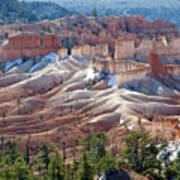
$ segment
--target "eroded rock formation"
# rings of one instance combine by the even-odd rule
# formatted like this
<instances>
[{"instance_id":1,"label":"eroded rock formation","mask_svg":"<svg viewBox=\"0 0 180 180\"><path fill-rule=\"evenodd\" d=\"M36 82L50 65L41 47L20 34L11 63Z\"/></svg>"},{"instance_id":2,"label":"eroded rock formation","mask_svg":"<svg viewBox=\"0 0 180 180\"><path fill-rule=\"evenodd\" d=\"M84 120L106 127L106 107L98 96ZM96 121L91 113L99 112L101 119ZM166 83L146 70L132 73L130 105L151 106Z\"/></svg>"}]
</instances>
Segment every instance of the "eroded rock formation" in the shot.
<instances>
[{"instance_id":1,"label":"eroded rock formation","mask_svg":"<svg viewBox=\"0 0 180 180\"><path fill-rule=\"evenodd\" d=\"M167 74L166 68L165 67L161 61L158 54L157 53L154 49L150 51L149 56L149 61L148 61L150 65L151 69L152 72L154 73L158 73Z\"/></svg>"},{"instance_id":2,"label":"eroded rock formation","mask_svg":"<svg viewBox=\"0 0 180 180\"><path fill-rule=\"evenodd\" d=\"M57 52L56 49L63 47L61 46L68 48L68 53L72 51L72 55L80 56L81 57L85 54L90 56L95 54L111 57L116 59L137 57L145 55L147 56L150 50L155 46L158 50L158 54L169 56L176 59L180 59L180 51L178 47L180 46L180 39L178 29L178 27L169 22L157 20L153 22L149 22L142 16L130 16L112 17L96 18L80 15L74 15L74 16L52 21L44 21L31 25L25 24L21 26L20 30L25 34L30 32L38 35L36 36L11 37L11 34L17 33L19 26L15 25L9 26L4 26L0 27L1 37L3 39L8 36L10 37L8 47L11 48L39 48L37 52L32 51L32 55L39 53L44 54L46 49L48 54L49 52L47 49L55 50L52 52ZM8 49L5 49L6 52L1 51L0 56L4 57L8 57L9 54L15 54L8 58L17 57L15 52L10 53ZM59 37L51 35L46 35L42 37L38 37L39 34L47 34L47 28ZM22 52L18 50L18 54L30 55L29 51ZM153 39L157 41L154 43Z\"/></svg>"},{"instance_id":3,"label":"eroded rock formation","mask_svg":"<svg viewBox=\"0 0 180 180\"><path fill-rule=\"evenodd\" d=\"M71 51L72 56L80 57L87 56L96 56L107 57L109 55L108 44L97 44L94 46L89 45L79 46L74 46L76 47L72 48L72 53Z\"/></svg>"},{"instance_id":4,"label":"eroded rock formation","mask_svg":"<svg viewBox=\"0 0 180 180\"><path fill-rule=\"evenodd\" d=\"M125 37L120 37L116 40L115 47L114 57L115 59L119 59L128 57L132 57L130 58L134 57L135 51L134 53L135 49L135 41L133 37L129 36L123 36Z\"/></svg>"},{"instance_id":5,"label":"eroded rock formation","mask_svg":"<svg viewBox=\"0 0 180 180\"><path fill-rule=\"evenodd\" d=\"M119 142L122 137L135 129L144 129L149 131L153 137L164 138L168 140L172 140L180 135L179 123L180 111L179 102L180 98L178 90L175 86L171 86L166 82L171 82L171 79L166 79L165 76L161 76L166 83L162 82L154 76L149 76L153 73L150 65L131 61L115 61L107 60L105 64L102 59L93 62L97 65L97 70L102 71L103 67L108 68L110 73L117 73L117 84L118 82L118 77L122 77L120 86L126 84L128 88L111 88L108 86L109 78L102 77L102 73L95 72L92 65L85 58L77 59L71 56L61 60L56 54L52 53L45 57L38 57L30 59L25 62L8 62L6 66L7 72L0 76L0 107L2 112L6 112L6 118L0 117L0 127L1 133L9 137L18 136L22 137L22 143L27 139L27 134L31 134L32 144L36 145L39 142L43 140L50 140L58 144L60 138L66 142L67 148L71 148L75 139L81 139L89 133L93 133L99 131L103 131L113 138L115 142ZM153 55L151 62L156 61L157 55ZM177 133L176 137L172 136L172 131ZM18 105L17 102L18 97L20 100ZM141 125L138 123L141 119Z\"/></svg>"},{"instance_id":6,"label":"eroded rock formation","mask_svg":"<svg viewBox=\"0 0 180 180\"><path fill-rule=\"evenodd\" d=\"M61 57L67 56L67 51L63 47L61 43L61 41L57 36L53 35L40 36L34 35L16 35L18 36L9 37L7 46L1 47L0 50L0 57L6 58L8 60L13 60L22 57L30 57L40 55L45 55L51 52L53 52L57 53L58 51L61 52Z\"/></svg>"}]
</instances>

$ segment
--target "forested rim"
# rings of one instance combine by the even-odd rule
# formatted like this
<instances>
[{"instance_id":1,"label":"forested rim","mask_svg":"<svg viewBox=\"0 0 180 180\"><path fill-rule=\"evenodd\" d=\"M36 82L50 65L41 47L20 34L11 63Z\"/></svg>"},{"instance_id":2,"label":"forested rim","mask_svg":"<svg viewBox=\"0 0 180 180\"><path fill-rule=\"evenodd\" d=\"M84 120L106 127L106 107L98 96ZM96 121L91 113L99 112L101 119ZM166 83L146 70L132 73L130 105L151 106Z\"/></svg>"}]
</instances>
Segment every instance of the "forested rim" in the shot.
<instances>
[{"instance_id":1,"label":"forested rim","mask_svg":"<svg viewBox=\"0 0 180 180\"><path fill-rule=\"evenodd\" d=\"M45 19L51 19L51 20L62 17L67 15L71 15L74 13L70 11L69 11L57 4L50 2L29 2L14 0L1 0L0 3L0 25L9 24L15 24L28 23L32 23Z\"/></svg>"}]
</instances>

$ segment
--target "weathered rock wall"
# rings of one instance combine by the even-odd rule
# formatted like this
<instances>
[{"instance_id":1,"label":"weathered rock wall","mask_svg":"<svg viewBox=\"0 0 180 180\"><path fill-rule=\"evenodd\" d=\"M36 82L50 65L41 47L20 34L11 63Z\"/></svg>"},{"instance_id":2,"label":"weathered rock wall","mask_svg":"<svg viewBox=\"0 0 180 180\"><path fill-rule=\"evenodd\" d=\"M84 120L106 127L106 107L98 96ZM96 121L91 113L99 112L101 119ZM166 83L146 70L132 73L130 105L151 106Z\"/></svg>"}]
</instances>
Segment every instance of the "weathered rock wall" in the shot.
<instances>
[{"instance_id":1,"label":"weathered rock wall","mask_svg":"<svg viewBox=\"0 0 180 180\"><path fill-rule=\"evenodd\" d=\"M59 49L57 53L60 58L63 58L67 56L68 54L68 50L66 48L62 48L60 49Z\"/></svg>"},{"instance_id":2,"label":"weathered rock wall","mask_svg":"<svg viewBox=\"0 0 180 180\"><path fill-rule=\"evenodd\" d=\"M6 47L1 47L0 50L0 56L8 60L11 60L16 59L23 56L30 57L40 55L45 55L51 52L53 52L57 53L58 51L62 46L61 41L57 36L53 35L42 36L42 37L34 35L20 35L16 36L10 37L8 39L8 46ZM64 47L62 51L61 49L61 53L63 56L68 54L67 53L66 50L64 50Z\"/></svg>"},{"instance_id":3,"label":"weathered rock wall","mask_svg":"<svg viewBox=\"0 0 180 180\"><path fill-rule=\"evenodd\" d=\"M1 56L7 59L8 60L13 60L23 56L30 57L40 55L45 55L51 52L53 52L57 53L58 49L52 49L48 48L50 49L38 48L26 48L20 49L4 48L0 48L0 56Z\"/></svg>"},{"instance_id":4,"label":"weathered rock wall","mask_svg":"<svg viewBox=\"0 0 180 180\"><path fill-rule=\"evenodd\" d=\"M110 74L116 74L117 78L117 82L118 86L132 81L141 79L145 78L148 73L159 74L159 73L166 76L166 75L170 74L171 75L180 76L180 66L176 65L165 65L162 63L156 50L152 49L149 53L149 62L148 64L142 63L138 63L134 61L126 61L118 60L120 61L114 60L105 60L107 61L100 60L96 58L92 60L93 65L96 69L96 70L100 72L106 69L107 70L108 70Z\"/></svg>"},{"instance_id":5,"label":"weathered rock wall","mask_svg":"<svg viewBox=\"0 0 180 180\"><path fill-rule=\"evenodd\" d=\"M42 37L42 42L41 46L44 48L58 48L62 47L61 41L57 36L53 35L47 35Z\"/></svg>"},{"instance_id":6,"label":"weathered rock wall","mask_svg":"<svg viewBox=\"0 0 180 180\"><path fill-rule=\"evenodd\" d=\"M136 38L135 40L126 40L120 41L115 44L115 48L114 57L116 59L120 59L126 57L135 57L135 55L140 54L149 54L149 51L154 48L157 50L159 55L163 55L171 57L175 59L180 59L180 38L176 37L178 38L175 38L171 39L169 43L165 40L165 43L162 38L156 41L150 40L152 39L145 38L141 40L140 39L137 46Z\"/></svg>"},{"instance_id":7,"label":"weathered rock wall","mask_svg":"<svg viewBox=\"0 0 180 180\"><path fill-rule=\"evenodd\" d=\"M180 65L166 65L165 67L167 72L170 74L177 76L180 76Z\"/></svg>"},{"instance_id":8,"label":"weathered rock wall","mask_svg":"<svg viewBox=\"0 0 180 180\"><path fill-rule=\"evenodd\" d=\"M169 53L169 56L174 57L172 58L179 59L180 61L180 37L176 38L173 38L168 45L168 51L165 50L164 53L165 55L167 52L167 56Z\"/></svg>"},{"instance_id":9,"label":"weathered rock wall","mask_svg":"<svg viewBox=\"0 0 180 180\"><path fill-rule=\"evenodd\" d=\"M114 58L116 59L120 59L126 57L134 57L134 52L135 48L134 41L132 40L123 40L119 42L115 45L115 47Z\"/></svg>"},{"instance_id":10,"label":"weathered rock wall","mask_svg":"<svg viewBox=\"0 0 180 180\"><path fill-rule=\"evenodd\" d=\"M149 65L147 64L141 63L137 63L134 61L113 61L109 60L105 61L100 61L97 59L93 60L93 65L96 69L97 71L101 72L101 71L106 69L109 70L110 75L111 74L117 74L121 72L126 72L132 70L140 69L142 68L149 67Z\"/></svg>"},{"instance_id":11,"label":"weathered rock wall","mask_svg":"<svg viewBox=\"0 0 180 180\"><path fill-rule=\"evenodd\" d=\"M105 57L109 55L108 46L108 44L98 44L95 46L86 45L73 47L71 51L71 55L79 57L82 57L86 55L92 56L96 56L94 55Z\"/></svg>"},{"instance_id":12,"label":"weathered rock wall","mask_svg":"<svg viewBox=\"0 0 180 180\"><path fill-rule=\"evenodd\" d=\"M150 73L151 71L152 70L148 67L145 67L145 68L133 70L125 72L121 72L116 75L117 79L117 85L119 86L128 82L135 81L135 80L144 79L142 78L146 77L147 73Z\"/></svg>"},{"instance_id":13,"label":"weathered rock wall","mask_svg":"<svg viewBox=\"0 0 180 180\"><path fill-rule=\"evenodd\" d=\"M135 33L139 35L147 36L151 37L156 36L156 34L164 35L169 36L169 37L173 35L177 35L178 33L178 27L173 24L169 22L167 22L160 20L156 20L153 22L152 23L147 21L143 16L131 16L127 17L119 17L126 22L123 23L126 23L126 30L131 33Z\"/></svg>"},{"instance_id":14,"label":"weathered rock wall","mask_svg":"<svg viewBox=\"0 0 180 180\"><path fill-rule=\"evenodd\" d=\"M82 51L83 47L81 46L76 46L72 48L71 53L72 56L82 57L83 56L83 52ZM89 48L87 46L87 52Z\"/></svg>"},{"instance_id":15,"label":"weathered rock wall","mask_svg":"<svg viewBox=\"0 0 180 180\"><path fill-rule=\"evenodd\" d=\"M134 49L135 54L149 54L149 51L154 48L156 49L159 55L165 55L171 57L175 59L180 59L180 38L178 37L171 39L169 43L168 42L164 42L162 38L162 40L158 40L155 42L154 42L151 40L146 38L141 40L138 47Z\"/></svg>"},{"instance_id":16,"label":"weathered rock wall","mask_svg":"<svg viewBox=\"0 0 180 180\"><path fill-rule=\"evenodd\" d=\"M41 46L40 40L40 36L32 35L28 35L30 36L17 36L9 37L8 40L8 48L18 49L25 48L40 48Z\"/></svg>"},{"instance_id":17,"label":"weathered rock wall","mask_svg":"<svg viewBox=\"0 0 180 180\"><path fill-rule=\"evenodd\" d=\"M118 86L119 86L126 83L141 79L145 78L148 73L152 73L155 75L161 74L165 76L169 74L169 75L180 76L180 66L176 65L164 65L161 61L157 53L154 49L150 51L149 56L149 64L143 66L143 64L138 66L136 64L135 68L134 65L132 62L128 65L130 65L128 68L126 67L125 71L116 72L117 76L117 82ZM121 69L122 71L122 66Z\"/></svg>"},{"instance_id":18,"label":"weathered rock wall","mask_svg":"<svg viewBox=\"0 0 180 180\"><path fill-rule=\"evenodd\" d=\"M153 44L152 40L145 38L144 40L143 38L139 44L139 46L135 49L135 53L138 54L148 54L151 49L153 48Z\"/></svg>"}]
</instances>

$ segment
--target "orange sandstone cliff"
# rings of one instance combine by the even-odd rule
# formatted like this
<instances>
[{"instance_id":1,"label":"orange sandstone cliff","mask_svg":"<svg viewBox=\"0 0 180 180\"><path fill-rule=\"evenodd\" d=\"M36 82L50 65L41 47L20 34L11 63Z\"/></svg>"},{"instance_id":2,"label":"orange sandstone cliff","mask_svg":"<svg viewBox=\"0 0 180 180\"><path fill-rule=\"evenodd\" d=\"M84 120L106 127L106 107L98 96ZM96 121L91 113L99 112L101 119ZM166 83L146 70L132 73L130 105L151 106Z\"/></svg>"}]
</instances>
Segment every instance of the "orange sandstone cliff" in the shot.
<instances>
[{"instance_id":1,"label":"orange sandstone cliff","mask_svg":"<svg viewBox=\"0 0 180 180\"><path fill-rule=\"evenodd\" d=\"M13 36L8 38L8 45L0 48L0 57L2 57L8 60L12 60L16 59L20 57L30 57L40 55L45 55L51 52L56 52L54 53L60 52L58 53L62 52L63 53L59 56L65 56L67 55L67 51L63 48L61 41L57 36L53 35L40 36L36 35L16 35L18 36ZM63 50L60 51L61 47Z\"/></svg>"}]
</instances>

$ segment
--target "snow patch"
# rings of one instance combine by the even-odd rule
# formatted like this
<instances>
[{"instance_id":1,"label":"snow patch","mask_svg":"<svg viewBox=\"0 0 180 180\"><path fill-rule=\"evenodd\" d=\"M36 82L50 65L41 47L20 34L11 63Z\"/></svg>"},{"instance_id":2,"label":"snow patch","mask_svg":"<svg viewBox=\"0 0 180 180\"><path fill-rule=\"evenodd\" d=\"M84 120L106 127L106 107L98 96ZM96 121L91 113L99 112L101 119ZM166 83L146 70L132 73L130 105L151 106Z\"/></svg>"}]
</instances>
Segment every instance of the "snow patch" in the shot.
<instances>
[{"instance_id":1,"label":"snow patch","mask_svg":"<svg viewBox=\"0 0 180 180\"><path fill-rule=\"evenodd\" d=\"M134 127L134 125L130 125L129 127L128 125L128 130L132 130Z\"/></svg>"},{"instance_id":2,"label":"snow patch","mask_svg":"<svg viewBox=\"0 0 180 180\"><path fill-rule=\"evenodd\" d=\"M120 119L120 125L124 123L125 121L126 120Z\"/></svg>"},{"instance_id":3,"label":"snow patch","mask_svg":"<svg viewBox=\"0 0 180 180\"><path fill-rule=\"evenodd\" d=\"M95 72L96 71L92 68L91 68L87 69L86 81L87 80L93 80L99 76L99 73Z\"/></svg>"},{"instance_id":4,"label":"snow patch","mask_svg":"<svg viewBox=\"0 0 180 180\"><path fill-rule=\"evenodd\" d=\"M176 159L178 154L180 151L180 140L176 141L174 141L169 143L168 146L163 149L157 156L158 159L163 159L165 156L169 155L169 161L171 161L171 162L175 160Z\"/></svg>"},{"instance_id":5,"label":"snow patch","mask_svg":"<svg viewBox=\"0 0 180 180\"><path fill-rule=\"evenodd\" d=\"M106 80L107 78L108 82L108 87L111 88L117 88L117 80L116 75L108 75L108 73L104 72L100 72L100 73L95 71L93 68L89 68L87 71L86 81L87 80L93 80L97 78L104 80Z\"/></svg>"},{"instance_id":6,"label":"snow patch","mask_svg":"<svg viewBox=\"0 0 180 180\"><path fill-rule=\"evenodd\" d=\"M47 55L42 58L40 62L31 67L29 71L31 73L35 71L37 67L38 68L41 64L45 64L45 67L49 65L50 64L54 63L56 61L57 55L56 53L51 53Z\"/></svg>"},{"instance_id":7,"label":"snow patch","mask_svg":"<svg viewBox=\"0 0 180 180\"><path fill-rule=\"evenodd\" d=\"M95 123L99 120L96 119L94 119L88 122L91 124Z\"/></svg>"},{"instance_id":8,"label":"snow patch","mask_svg":"<svg viewBox=\"0 0 180 180\"><path fill-rule=\"evenodd\" d=\"M112 88L116 88L117 86L117 82L116 75L108 75L108 80L109 78L108 83L108 87Z\"/></svg>"},{"instance_id":9,"label":"snow patch","mask_svg":"<svg viewBox=\"0 0 180 180\"><path fill-rule=\"evenodd\" d=\"M24 61L20 58L18 59L17 59L14 61L8 61L6 64L5 68L5 72L6 72L12 68L12 67L21 65L23 62Z\"/></svg>"}]
</instances>

